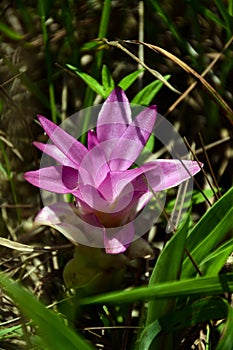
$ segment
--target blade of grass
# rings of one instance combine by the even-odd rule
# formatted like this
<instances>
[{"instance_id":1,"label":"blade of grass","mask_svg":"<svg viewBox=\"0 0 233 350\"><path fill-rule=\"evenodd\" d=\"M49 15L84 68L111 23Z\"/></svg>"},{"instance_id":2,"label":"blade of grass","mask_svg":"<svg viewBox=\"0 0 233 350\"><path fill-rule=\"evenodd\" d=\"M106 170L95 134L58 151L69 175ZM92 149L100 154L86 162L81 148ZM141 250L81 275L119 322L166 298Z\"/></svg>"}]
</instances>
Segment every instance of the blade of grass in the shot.
<instances>
[{"instance_id":1,"label":"blade of grass","mask_svg":"<svg viewBox=\"0 0 233 350\"><path fill-rule=\"evenodd\" d=\"M175 26L172 20L164 10L162 7L160 2L155 0L149 0L149 3L154 11L159 14L159 15L167 26L180 46L181 47L187 52L189 52L187 42L182 36L180 32L179 33L176 24Z\"/></svg>"},{"instance_id":2,"label":"blade of grass","mask_svg":"<svg viewBox=\"0 0 233 350\"><path fill-rule=\"evenodd\" d=\"M165 335L167 338L169 332L177 332L178 330L190 328L196 326L201 323L210 321L215 320L220 320L227 317L229 308L228 302L222 298L214 297L209 297L195 301L190 304L186 305L180 310L170 312L165 316L151 323L150 325L146 326L141 334L139 341L139 350L148 350L152 343L154 338L159 335L160 332L166 332ZM161 347L160 349L165 349Z\"/></svg>"},{"instance_id":3,"label":"blade of grass","mask_svg":"<svg viewBox=\"0 0 233 350\"><path fill-rule=\"evenodd\" d=\"M226 7L225 7L223 2L219 0L215 0L215 3L218 8L218 9L221 14L222 18L223 18L225 23L226 23L228 36L230 37L231 33L232 35L232 30L233 20L231 16L230 16L228 11Z\"/></svg>"},{"instance_id":4,"label":"blade of grass","mask_svg":"<svg viewBox=\"0 0 233 350\"><path fill-rule=\"evenodd\" d=\"M232 228L233 226L233 209L232 205L233 201L233 187L225 194L211 207L194 227L189 234L187 238L186 247L195 261L199 267L202 261L208 257L225 238ZM182 269L182 277L185 278L190 277L196 273L193 266L187 257L184 261Z\"/></svg>"},{"instance_id":5,"label":"blade of grass","mask_svg":"<svg viewBox=\"0 0 233 350\"><path fill-rule=\"evenodd\" d=\"M162 282L178 280L180 278L181 268L184 255L185 241L188 232L189 220L189 216L188 214L185 221L183 224L168 242L165 246L160 255L154 268L149 282L149 286L157 285ZM170 300L166 300L162 301L153 300L148 303L148 307L147 318L146 323L149 324L163 315L169 310L171 310L172 305L174 304L174 300ZM171 265L168 261L172 261Z\"/></svg>"},{"instance_id":6,"label":"blade of grass","mask_svg":"<svg viewBox=\"0 0 233 350\"><path fill-rule=\"evenodd\" d=\"M233 292L233 273L229 273L225 274L212 277L207 277L193 278L184 280L176 281L171 281L151 286L145 287L139 287L128 290L112 292L107 294L99 295L92 297L80 299L80 305L86 305L98 303L123 303L134 302L139 300L143 300L160 299L184 296L201 295L212 295L221 294L225 292Z\"/></svg>"},{"instance_id":7,"label":"blade of grass","mask_svg":"<svg viewBox=\"0 0 233 350\"><path fill-rule=\"evenodd\" d=\"M186 219L179 229L168 242L160 255L152 273L149 283L149 287L151 286L160 284L162 282L177 280L180 276L182 263L184 254L185 242L186 237L188 232L189 221L190 215L187 215ZM153 300L149 301L148 306L146 321L147 326L154 322L156 320L170 312L175 309L175 305L176 301L173 297L161 300ZM173 342L171 334L167 335L162 335L153 340L153 349L161 349L172 350L172 346ZM170 264L170 260L172 263Z\"/></svg>"},{"instance_id":8,"label":"blade of grass","mask_svg":"<svg viewBox=\"0 0 233 350\"><path fill-rule=\"evenodd\" d=\"M57 121L57 114L55 98L55 94L53 82L53 73L51 55L49 44L49 40L47 28L46 23L46 10L48 3L47 1L43 0L39 0L39 12L41 20L42 33L45 50L45 59L47 70L47 75L49 90L50 105L52 120L55 124Z\"/></svg>"},{"instance_id":9,"label":"blade of grass","mask_svg":"<svg viewBox=\"0 0 233 350\"><path fill-rule=\"evenodd\" d=\"M12 29L6 25L1 21L0 22L0 32L4 34L9 38L16 41L22 40L24 37L24 36L16 32Z\"/></svg>"},{"instance_id":10,"label":"blade of grass","mask_svg":"<svg viewBox=\"0 0 233 350\"><path fill-rule=\"evenodd\" d=\"M200 269L202 270L204 274L209 276L213 276L220 272L226 262L228 257L229 257L233 250L233 238L226 242L216 249L205 258L200 265Z\"/></svg>"},{"instance_id":11,"label":"blade of grass","mask_svg":"<svg viewBox=\"0 0 233 350\"><path fill-rule=\"evenodd\" d=\"M74 332L71 328L67 327L62 319L56 314L47 308L38 301L27 291L21 287L15 282L9 279L7 275L1 272L0 275L0 285L4 290L12 299L19 307L27 318L32 320L37 326L41 337L43 341L46 345L49 350L81 350L89 350L93 349L83 338Z\"/></svg>"},{"instance_id":12,"label":"blade of grass","mask_svg":"<svg viewBox=\"0 0 233 350\"><path fill-rule=\"evenodd\" d=\"M217 346L216 350L228 350L232 348L233 330L233 311L232 307L228 306L228 315L227 319L223 332L222 337L219 342Z\"/></svg>"}]
</instances>

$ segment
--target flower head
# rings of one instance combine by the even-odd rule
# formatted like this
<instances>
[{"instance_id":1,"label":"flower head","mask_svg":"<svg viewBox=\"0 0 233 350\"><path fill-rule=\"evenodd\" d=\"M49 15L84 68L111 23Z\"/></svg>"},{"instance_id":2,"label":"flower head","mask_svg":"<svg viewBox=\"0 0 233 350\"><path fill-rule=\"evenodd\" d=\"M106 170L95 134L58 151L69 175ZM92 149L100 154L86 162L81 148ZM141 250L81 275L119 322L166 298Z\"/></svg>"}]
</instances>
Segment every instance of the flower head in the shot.
<instances>
[{"instance_id":1,"label":"flower head","mask_svg":"<svg viewBox=\"0 0 233 350\"><path fill-rule=\"evenodd\" d=\"M53 144L33 143L36 147L57 161L56 165L25 173L25 179L34 185L48 191L63 194L72 194L76 200L72 206L65 203L57 203L43 208L36 218L37 222L51 225L59 230L71 240L80 242L83 235L91 241L98 234L102 241L107 253L113 254L123 252L134 239L135 231L133 221L153 196L153 193L173 187L188 179L199 171L200 167L197 162L186 160L185 161L162 159L147 162L138 167L132 167L146 144L152 132L156 118L156 106L152 106L138 114L136 118L132 119L130 105L124 91L117 87L113 91L103 105L98 116L96 130L88 130L87 147L43 116L37 117Z\"/></svg>"}]
</instances>

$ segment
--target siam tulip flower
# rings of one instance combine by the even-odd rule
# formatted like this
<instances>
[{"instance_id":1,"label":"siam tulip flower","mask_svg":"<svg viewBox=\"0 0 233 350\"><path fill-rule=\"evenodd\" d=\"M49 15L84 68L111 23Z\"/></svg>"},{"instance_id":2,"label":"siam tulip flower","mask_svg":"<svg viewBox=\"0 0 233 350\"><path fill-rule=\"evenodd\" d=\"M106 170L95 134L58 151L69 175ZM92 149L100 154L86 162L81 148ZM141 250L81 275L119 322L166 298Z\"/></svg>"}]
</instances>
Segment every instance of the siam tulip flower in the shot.
<instances>
[{"instance_id":1,"label":"siam tulip flower","mask_svg":"<svg viewBox=\"0 0 233 350\"><path fill-rule=\"evenodd\" d=\"M75 200L73 204L60 202L44 207L35 219L37 223L49 225L54 227L72 241L79 242L86 238L92 245L92 241L99 240L99 246L103 246L108 254L123 253L135 238L134 220L153 197L155 192L161 191L178 185L197 173L200 169L198 163L190 160L166 159L157 159L135 167L137 159L147 142L152 132L156 118L156 106L152 106L138 114L136 118L132 119L130 105L124 91L117 87L113 91L102 106L97 121L96 130L89 130L87 137L87 147L52 122L42 116L38 117L43 128L53 144L46 144L34 142L35 146L57 161L56 165L25 173L25 179L32 184L44 190L61 194L72 194Z\"/></svg>"}]
</instances>

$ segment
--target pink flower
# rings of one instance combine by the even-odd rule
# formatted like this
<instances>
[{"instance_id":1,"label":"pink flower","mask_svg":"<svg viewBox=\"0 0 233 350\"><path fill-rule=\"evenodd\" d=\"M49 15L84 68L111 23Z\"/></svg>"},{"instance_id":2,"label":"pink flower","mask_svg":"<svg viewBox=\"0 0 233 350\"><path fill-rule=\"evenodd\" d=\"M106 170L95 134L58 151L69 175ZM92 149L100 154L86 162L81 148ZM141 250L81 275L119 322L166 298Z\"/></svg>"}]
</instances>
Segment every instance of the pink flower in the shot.
<instances>
[{"instance_id":1,"label":"pink flower","mask_svg":"<svg viewBox=\"0 0 233 350\"><path fill-rule=\"evenodd\" d=\"M145 163L139 167L131 168L132 164L136 161L152 132L156 118L156 107L152 106L138 114L136 118L132 121L130 105L124 91L117 87L113 91L103 105L98 116L96 131L91 130L88 132L87 147L78 141L59 127L44 117L39 116L39 121L52 142L52 144L33 143L36 147L57 161L58 165L48 167L25 173L25 179L35 186L48 191L63 194L72 194L75 199L75 204L59 203L44 207L37 217L35 222L53 226L71 240L82 242L82 236L91 241L95 239L95 235L101 236L106 252L112 254L123 252L134 239L135 234L133 221L153 196L153 193L176 186L197 173L200 169L197 162L186 160L181 162L177 160L160 159Z\"/></svg>"}]
</instances>

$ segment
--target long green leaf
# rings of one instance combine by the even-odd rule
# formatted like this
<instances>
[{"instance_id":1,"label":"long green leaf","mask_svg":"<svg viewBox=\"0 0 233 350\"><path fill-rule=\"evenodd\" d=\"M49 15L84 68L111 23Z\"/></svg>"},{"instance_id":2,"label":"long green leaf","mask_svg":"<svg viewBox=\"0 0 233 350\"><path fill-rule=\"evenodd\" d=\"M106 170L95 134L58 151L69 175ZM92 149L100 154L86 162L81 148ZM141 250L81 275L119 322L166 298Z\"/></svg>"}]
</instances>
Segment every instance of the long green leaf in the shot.
<instances>
[{"instance_id":1,"label":"long green leaf","mask_svg":"<svg viewBox=\"0 0 233 350\"><path fill-rule=\"evenodd\" d=\"M27 291L21 287L15 282L9 279L6 274L0 272L0 285L5 291L19 307L24 314L27 318L32 320L37 326L41 337L43 341L46 345L49 350L94 350L82 337L77 334L70 328L65 325L61 318L53 312L45 307L38 301Z\"/></svg>"},{"instance_id":2,"label":"long green leaf","mask_svg":"<svg viewBox=\"0 0 233 350\"><path fill-rule=\"evenodd\" d=\"M103 65L102 70L102 85L105 92L105 98L109 97L108 96L114 88L115 84L114 85L114 81L107 66L105 65Z\"/></svg>"},{"instance_id":3,"label":"long green leaf","mask_svg":"<svg viewBox=\"0 0 233 350\"><path fill-rule=\"evenodd\" d=\"M189 214L184 223L168 242L160 255L152 273L149 283L149 286L157 285L162 282L178 280L180 276L182 263L184 254L185 242L186 237L188 232L189 220ZM147 319L146 323L149 324L163 315L168 311L174 306L174 299L168 300L167 299L162 301L160 300L153 300L149 302L148 307Z\"/></svg>"},{"instance_id":4,"label":"long green leaf","mask_svg":"<svg viewBox=\"0 0 233 350\"><path fill-rule=\"evenodd\" d=\"M13 40L14 40L18 41L23 39L24 38L23 35L20 34L14 31L14 30L7 26L1 21L0 22L0 32L4 33L7 37Z\"/></svg>"},{"instance_id":5,"label":"long green leaf","mask_svg":"<svg viewBox=\"0 0 233 350\"><path fill-rule=\"evenodd\" d=\"M178 280L180 276L182 263L184 254L185 242L186 237L188 232L189 220L189 215L187 215L186 219L183 224L180 228L173 236L171 240L169 240L158 259L150 279L149 286L156 285L162 282ZM176 301L174 298L167 298L169 299L157 300L153 300L149 301L147 315L146 324L149 325L161 317L165 315L175 309L175 305ZM173 343L171 334L163 336L163 334L153 340L153 349L172 349L172 343ZM144 340L142 337L142 343Z\"/></svg>"},{"instance_id":6,"label":"long green leaf","mask_svg":"<svg viewBox=\"0 0 233 350\"><path fill-rule=\"evenodd\" d=\"M209 254L213 252L216 247L222 242L233 227L233 187L228 192L213 205L200 220L194 227L191 231L187 239L187 248L195 262L199 267L203 260L207 258ZM182 277L187 278L192 276L196 273L195 269L192 264L188 257L187 257L184 262L182 269Z\"/></svg>"},{"instance_id":7,"label":"long green leaf","mask_svg":"<svg viewBox=\"0 0 233 350\"><path fill-rule=\"evenodd\" d=\"M229 306L228 310L228 314L227 321L225 327L223 331L222 339L220 340L216 349L217 350L228 350L232 349L233 330L233 311L232 307Z\"/></svg>"},{"instance_id":8,"label":"long green leaf","mask_svg":"<svg viewBox=\"0 0 233 350\"><path fill-rule=\"evenodd\" d=\"M213 295L220 294L226 292L233 292L233 273L226 274L210 277L193 278L185 280L168 282L146 287L139 287L129 290L119 291L101 295L83 299L79 301L82 305L98 303L123 303L134 302L138 300L162 299L167 298L183 296L200 295L200 294L207 295Z\"/></svg>"},{"instance_id":9,"label":"long green leaf","mask_svg":"<svg viewBox=\"0 0 233 350\"><path fill-rule=\"evenodd\" d=\"M139 350L148 350L152 343L154 338L159 335L160 332L163 332L164 336L167 337L169 332L177 332L179 330L190 328L202 323L214 320L220 320L226 318L228 315L229 310L229 306L228 302L224 299L217 297L208 297L206 298L197 300L187 305L180 310L170 312L165 316L151 323L151 324L144 328L139 341Z\"/></svg>"},{"instance_id":10,"label":"long green leaf","mask_svg":"<svg viewBox=\"0 0 233 350\"><path fill-rule=\"evenodd\" d=\"M138 70L137 70L132 73L131 73L125 77L121 80L120 81L118 85L120 87L125 91L126 90L131 86L138 77L138 76L146 69L142 68Z\"/></svg>"},{"instance_id":11,"label":"long green leaf","mask_svg":"<svg viewBox=\"0 0 233 350\"><path fill-rule=\"evenodd\" d=\"M105 97L105 92L103 86L94 78L86 73L83 72L77 68L71 65L67 64L67 67L80 77L90 88L98 94L100 94L104 99Z\"/></svg>"},{"instance_id":12,"label":"long green leaf","mask_svg":"<svg viewBox=\"0 0 233 350\"><path fill-rule=\"evenodd\" d=\"M227 260L227 259L232 252L233 250L233 238L232 238L219 247L213 252L209 254L207 258L204 259L200 265L200 269L204 274L209 276L213 276L220 272Z\"/></svg>"},{"instance_id":13,"label":"long green leaf","mask_svg":"<svg viewBox=\"0 0 233 350\"><path fill-rule=\"evenodd\" d=\"M145 87L140 91L136 94L131 102L135 104L138 104L148 106L164 84L160 81L158 80L156 80L154 81ZM165 78L163 79L168 80L170 76L168 75L167 75L163 77Z\"/></svg>"}]
</instances>

